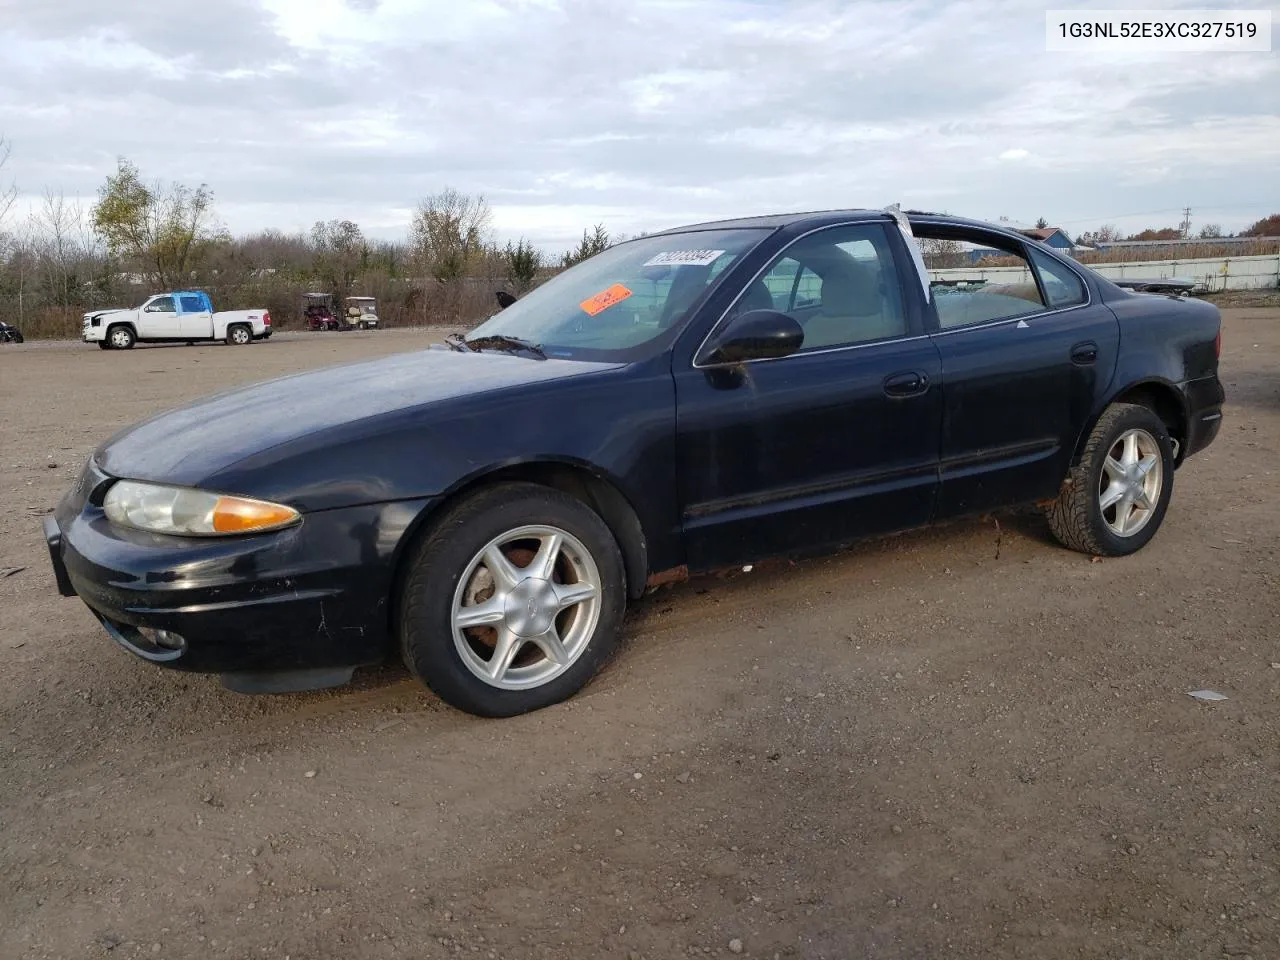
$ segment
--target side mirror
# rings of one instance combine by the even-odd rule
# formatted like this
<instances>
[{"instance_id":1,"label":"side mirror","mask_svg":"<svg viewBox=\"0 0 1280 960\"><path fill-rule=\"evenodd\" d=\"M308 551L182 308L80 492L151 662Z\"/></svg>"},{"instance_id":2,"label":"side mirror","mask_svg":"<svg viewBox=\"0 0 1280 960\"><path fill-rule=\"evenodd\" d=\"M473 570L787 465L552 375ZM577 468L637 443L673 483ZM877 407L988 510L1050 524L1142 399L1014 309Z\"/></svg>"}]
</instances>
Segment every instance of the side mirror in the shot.
<instances>
[{"instance_id":1,"label":"side mirror","mask_svg":"<svg viewBox=\"0 0 1280 960\"><path fill-rule=\"evenodd\" d=\"M787 314L771 309L758 309L743 313L734 318L716 340L715 345L705 360L706 364L735 364L750 360L780 358L793 354L802 347L804 336L803 329L795 319Z\"/></svg>"},{"instance_id":2,"label":"side mirror","mask_svg":"<svg viewBox=\"0 0 1280 960\"><path fill-rule=\"evenodd\" d=\"M505 291L498 291L495 295L497 301L500 309L504 309L515 303L517 298L511 294Z\"/></svg>"}]
</instances>

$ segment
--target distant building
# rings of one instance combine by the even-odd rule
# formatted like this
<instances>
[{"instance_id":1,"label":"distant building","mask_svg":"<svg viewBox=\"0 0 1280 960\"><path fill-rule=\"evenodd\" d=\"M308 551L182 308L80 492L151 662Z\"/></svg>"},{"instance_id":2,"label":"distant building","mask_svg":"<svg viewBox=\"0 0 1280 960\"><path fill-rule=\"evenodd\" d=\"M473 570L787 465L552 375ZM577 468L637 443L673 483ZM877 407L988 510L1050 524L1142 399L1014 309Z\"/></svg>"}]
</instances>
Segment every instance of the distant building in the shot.
<instances>
[{"instance_id":1,"label":"distant building","mask_svg":"<svg viewBox=\"0 0 1280 960\"><path fill-rule=\"evenodd\" d=\"M1075 251L1086 249L1076 246L1062 228L1052 227L1041 228L1024 226L1002 218L999 224L1070 255ZM987 257L1004 257L1010 255L1002 250L987 248L978 248L968 251L968 256L971 263L979 261Z\"/></svg>"},{"instance_id":2,"label":"distant building","mask_svg":"<svg viewBox=\"0 0 1280 960\"><path fill-rule=\"evenodd\" d=\"M1061 228L1052 227L1034 228L1018 231L1025 235L1041 241L1051 247L1061 250L1071 250L1074 245L1070 238Z\"/></svg>"}]
</instances>

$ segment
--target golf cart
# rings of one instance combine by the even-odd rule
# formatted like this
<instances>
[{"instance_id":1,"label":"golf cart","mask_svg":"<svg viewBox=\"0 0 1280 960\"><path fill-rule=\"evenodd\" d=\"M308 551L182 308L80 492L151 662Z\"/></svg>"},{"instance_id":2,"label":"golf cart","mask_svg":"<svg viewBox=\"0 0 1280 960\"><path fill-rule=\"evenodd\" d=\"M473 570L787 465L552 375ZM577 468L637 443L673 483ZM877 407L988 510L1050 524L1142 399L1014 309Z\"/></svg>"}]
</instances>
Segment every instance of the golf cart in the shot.
<instances>
[{"instance_id":1,"label":"golf cart","mask_svg":"<svg viewBox=\"0 0 1280 960\"><path fill-rule=\"evenodd\" d=\"M379 321L376 298L369 296L351 296L346 298L346 315L345 319L349 328L354 327L360 329L378 329Z\"/></svg>"},{"instance_id":2,"label":"golf cart","mask_svg":"<svg viewBox=\"0 0 1280 960\"><path fill-rule=\"evenodd\" d=\"M337 317L334 312L332 295L327 293L308 293L303 295L302 302L302 319L307 330L340 330L341 326Z\"/></svg>"}]
</instances>

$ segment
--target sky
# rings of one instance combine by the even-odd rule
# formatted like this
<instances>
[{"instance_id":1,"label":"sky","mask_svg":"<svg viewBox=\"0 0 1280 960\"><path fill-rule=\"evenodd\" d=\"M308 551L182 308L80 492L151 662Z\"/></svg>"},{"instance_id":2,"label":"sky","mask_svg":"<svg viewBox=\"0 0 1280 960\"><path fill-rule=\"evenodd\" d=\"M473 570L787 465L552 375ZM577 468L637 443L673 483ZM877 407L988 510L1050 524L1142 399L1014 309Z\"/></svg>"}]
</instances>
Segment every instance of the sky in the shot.
<instances>
[{"instance_id":1,"label":"sky","mask_svg":"<svg viewBox=\"0 0 1280 960\"><path fill-rule=\"evenodd\" d=\"M1127 231L1176 223L1189 205L1194 229L1212 222L1234 231L1280 207L1280 53L1046 53L1045 9L1092 4L1001 0L863 2L747 0L0 0L0 133L12 146L0 183L16 182L28 208L46 188L89 199L123 155L150 177L212 187L221 219L234 232L307 229L317 219L348 218L373 237L402 238L419 199L447 187L486 196L498 240L523 237L550 251L568 246L591 223L629 234L724 216L892 204L988 219L1047 220L1074 234L1110 222ZM1269 8L1280 25L1280 5L1144 0L1145 8Z\"/></svg>"}]
</instances>

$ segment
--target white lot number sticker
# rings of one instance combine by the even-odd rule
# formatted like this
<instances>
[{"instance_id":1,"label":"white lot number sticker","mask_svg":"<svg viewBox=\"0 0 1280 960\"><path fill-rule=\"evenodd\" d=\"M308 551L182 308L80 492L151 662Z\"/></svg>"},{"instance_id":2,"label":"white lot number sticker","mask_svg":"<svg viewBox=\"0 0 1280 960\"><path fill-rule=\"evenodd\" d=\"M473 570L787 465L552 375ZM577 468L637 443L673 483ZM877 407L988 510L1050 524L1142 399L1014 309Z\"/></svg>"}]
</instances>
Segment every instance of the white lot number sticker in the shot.
<instances>
[{"instance_id":1,"label":"white lot number sticker","mask_svg":"<svg viewBox=\"0 0 1280 960\"><path fill-rule=\"evenodd\" d=\"M704 266L709 266L726 252L722 250L676 250L658 254L645 262L642 266L679 266L683 265Z\"/></svg>"}]
</instances>

